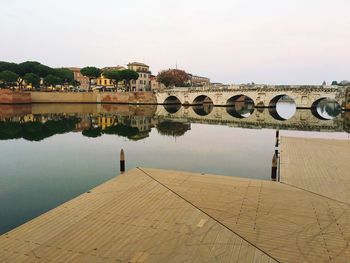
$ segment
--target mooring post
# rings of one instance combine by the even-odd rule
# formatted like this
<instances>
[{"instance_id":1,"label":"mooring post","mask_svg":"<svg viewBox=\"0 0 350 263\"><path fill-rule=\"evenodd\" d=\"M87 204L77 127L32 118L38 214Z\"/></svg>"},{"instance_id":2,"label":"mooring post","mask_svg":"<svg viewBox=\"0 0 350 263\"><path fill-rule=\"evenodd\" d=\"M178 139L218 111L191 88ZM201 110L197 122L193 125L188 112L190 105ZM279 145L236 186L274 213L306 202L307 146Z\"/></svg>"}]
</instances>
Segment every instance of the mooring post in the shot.
<instances>
[{"instance_id":1,"label":"mooring post","mask_svg":"<svg viewBox=\"0 0 350 263\"><path fill-rule=\"evenodd\" d=\"M273 155L272 162L271 177L272 180L275 181L276 181L277 175L277 161L278 157L276 153Z\"/></svg>"},{"instance_id":2,"label":"mooring post","mask_svg":"<svg viewBox=\"0 0 350 263\"><path fill-rule=\"evenodd\" d=\"M120 154L120 172L123 173L125 172L125 156L124 151L125 150L121 149Z\"/></svg>"},{"instance_id":3,"label":"mooring post","mask_svg":"<svg viewBox=\"0 0 350 263\"><path fill-rule=\"evenodd\" d=\"M279 145L279 129L277 129L276 132L276 140L275 147L278 147Z\"/></svg>"}]
</instances>

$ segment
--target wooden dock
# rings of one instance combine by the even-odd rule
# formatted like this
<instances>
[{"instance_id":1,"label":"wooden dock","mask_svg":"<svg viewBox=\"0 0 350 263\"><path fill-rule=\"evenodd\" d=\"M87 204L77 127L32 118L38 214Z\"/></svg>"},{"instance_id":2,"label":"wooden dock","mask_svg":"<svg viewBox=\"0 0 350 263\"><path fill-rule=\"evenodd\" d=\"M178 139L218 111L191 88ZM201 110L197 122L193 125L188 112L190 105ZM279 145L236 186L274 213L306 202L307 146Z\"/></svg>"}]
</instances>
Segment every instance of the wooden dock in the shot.
<instances>
[{"instance_id":1,"label":"wooden dock","mask_svg":"<svg viewBox=\"0 0 350 263\"><path fill-rule=\"evenodd\" d=\"M281 178L284 183L225 176L200 174L145 168L137 168L129 171L5 234L0 237L0 262L248 262L336 262L347 263L350 258L350 207L346 199L339 201L337 196L328 197L326 193L313 192L313 188L303 189L304 185L292 185L292 175L285 173L289 164L297 165L292 158L287 158L297 141L307 148L307 142L282 138ZM345 175L336 182L349 182ZM295 172L306 173L301 164L299 172L295 167ZM316 154L306 158L318 158ZM325 161L320 166L330 165ZM296 182L298 177L293 177Z\"/></svg>"},{"instance_id":2,"label":"wooden dock","mask_svg":"<svg viewBox=\"0 0 350 263\"><path fill-rule=\"evenodd\" d=\"M350 204L350 140L338 140L282 137L281 144L281 182L301 188L345 203Z\"/></svg>"}]
</instances>

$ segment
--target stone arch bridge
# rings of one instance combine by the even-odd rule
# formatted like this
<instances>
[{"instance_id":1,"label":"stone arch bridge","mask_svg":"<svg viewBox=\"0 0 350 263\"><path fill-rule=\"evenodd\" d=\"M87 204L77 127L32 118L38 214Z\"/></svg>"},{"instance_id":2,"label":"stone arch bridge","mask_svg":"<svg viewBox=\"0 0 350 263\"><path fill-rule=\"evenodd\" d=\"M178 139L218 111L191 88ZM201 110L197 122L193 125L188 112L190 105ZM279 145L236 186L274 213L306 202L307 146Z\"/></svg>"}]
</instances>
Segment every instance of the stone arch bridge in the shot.
<instances>
[{"instance_id":1,"label":"stone arch bridge","mask_svg":"<svg viewBox=\"0 0 350 263\"><path fill-rule=\"evenodd\" d=\"M242 97L243 95L249 97L254 103L255 107L274 107L280 98L287 95L289 97L295 102L297 108L312 108L316 106L319 101L326 98L334 100L345 110L349 94L350 87L324 86L288 86L246 85L235 85L237 86L208 88L182 88L168 89L162 92L156 94L158 104L171 104L194 105L200 105L206 102L210 102L217 106L226 106L232 104L233 101Z\"/></svg>"}]
</instances>

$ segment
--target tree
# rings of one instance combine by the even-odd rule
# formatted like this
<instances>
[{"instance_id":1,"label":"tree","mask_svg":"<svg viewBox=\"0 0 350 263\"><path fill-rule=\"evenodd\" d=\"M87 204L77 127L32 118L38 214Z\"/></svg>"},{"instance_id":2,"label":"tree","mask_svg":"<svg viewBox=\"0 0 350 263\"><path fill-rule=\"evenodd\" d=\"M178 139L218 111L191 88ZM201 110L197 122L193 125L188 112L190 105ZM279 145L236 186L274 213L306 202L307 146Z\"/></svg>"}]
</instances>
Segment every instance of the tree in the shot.
<instances>
[{"instance_id":1,"label":"tree","mask_svg":"<svg viewBox=\"0 0 350 263\"><path fill-rule=\"evenodd\" d=\"M175 86L178 87L183 86L189 81L189 77L187 73L185 71L177 69L170 69L168 70L164 70L159 73L157 77L157 80L161 83L163 84L167 87L171 86Z\"/></svg>"},{"instance_id":2,"label":"tree","mask_svg":"<svg viewBox=\"0 0 350 263\"><path fill-rule=\"evenodd\" d=\"M27 73L33 73L37 75L42 78L48 75L48 74L52 74L53 69L47 66L35 61L28 61L18 64L19 69L19 73L18 74L22 77Z\"/></svg>"},{"instance_id":3,"label":"tree","mask_svg":"<svg viewBox=\"0 0 350 263\"><path fill-rule=\"evenodd\" d=\"M5 86L9 87L13 87L14 85L17 81L19 77L17 73L7 70L0 72L0 81L4 83Z\"/></svg>"},{"instance_id":4,"label":"tree","mask_svg":"<svg viewBox=\"0 0 350 263\"><path fill-rule=\"evenodd\" d=\"M53 70L52 75L56 76L59 80L59 83L56 84L65 85L72 84L74 81L74 75L72 71L66 68L58 68Z\"/></svg>"},{"instance_id":5,"label":"tree","mask_svg":"<svg viewBox=\"0 0 350 263\"><path fill-rule=\"evenodd\" d=\"M125 70L121 70L120 73L122 77L125 81L127 86L127 90L130 91L130 84L131 80L137 80L139 78L139 74L135 71L133 70L127 69Z\"/></svg>"},{"instance_id":6,"label":"tree","mask_svg":"<svg viewBox=\"0 0 350 263\"><path fill-rule=\"evenodd\" d=\"M18 84L19 88L21 88L23 83L23 77L28 73L32 73L42 78L46 76L51 73L53 69L47 66L35 61L25 61L27 62L23 62L17 65L17 72L16 72L20 77L18 80Z\"/></svg>"},{"instance_id":7,"label":"tree","mask_svg":"<svg viewBox=\"0 0 350 263\"><path fill-rule=\"evenodd\" d=\"M338 84L338 82L336 81L332 81L331 85L333 86L337 86Z\"/></svg>"},{"instance_id":8,"label":"tree","mask_svg":"<svg viewBox=\"0 0 350 263\"><path fill-rule=\"evenodd\" d=\"M28 84L31 84L32 87L39 87L40 85L40 81L41 81L40 77L33 73L27 73L23 76L23 80Z\"/></svg>"},{"instance_id":9,"label":"tree","mask_svg":"<svg viewBox=\"0 0 350 263\"><path fill-rule=\"evenodd\" d=\"M51 74L50 74L46 76L43 81L45 86L47 87L50 86L55 86L59 84L60 83L60 79L57 77Z\"/></svg>"},{"instance_id":10,"label":"tree","mask_svg":"<svg viewBox=\"0 0 350 263\"><path fill-rule=\"evenodd\" d=\"M89 66L90 67L85 67L80 70L81 74L89 78L89 89L91 89L91 80L94 79L98 78L101 74L102 71L98 68Z\"/></svg>"},{"instance_id":11,"label":"tree","mask_svg":"<svg viewBox=\"0 0 350 263\"><path fill-rule=\"evenodd\" d=\"M9 62L1 61L0 62L0 72L7 70L9 71L16 72L14 73L19 74L19 69L18 64Z\"/></svg>"},{"instance_id":12,"label":"tree","mask_svg":"<svg viewBox=\"0 0 350 263\"><path fill-rule=\"evenodd\" d=\"M108 70L103 72L103 76L107 78L112 80L113 84L116 89L118 88L118 82L122 81L123 80L123 76L121 72L122 71L116 70Z\"/></svg>"}]
</instances>

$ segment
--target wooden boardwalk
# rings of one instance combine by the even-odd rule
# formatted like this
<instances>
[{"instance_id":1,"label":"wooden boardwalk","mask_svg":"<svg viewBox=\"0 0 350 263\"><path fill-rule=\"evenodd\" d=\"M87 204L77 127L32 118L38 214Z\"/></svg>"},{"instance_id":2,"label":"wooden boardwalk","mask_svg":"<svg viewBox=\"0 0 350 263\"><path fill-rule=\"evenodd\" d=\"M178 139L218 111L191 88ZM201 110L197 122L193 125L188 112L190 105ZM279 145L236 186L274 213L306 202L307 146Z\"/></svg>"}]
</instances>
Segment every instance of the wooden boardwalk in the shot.
<instances>
[{"instance_id":1,"label":"wooden boardwalk","mask_svg":"<svg viewBox=\"0 0 350 263\"><path fill-rule=\"evenodd\" d=\"M304 158L297 159L308 163L303 166L296 164L289 150L299 143L307 147L307 142L300 139L282 139L282 164L281 177L284 183L214 175L209 175L145 168L137 168L127 172L5 234L0 237L0 262L248 262L292 262L334 262L345 263L350 262L350 208L347 197L343 195L327 197L328 192L321 192L311 184L293 185L290 180L298 181L298 177L307 182L307 165L314 162L305 158L319 158L302 150L298 155L306 154ZM286 164L299 166L300 177L286 174ZM328 187L338 192L338 185L333 188L334 184L349 182L345 174ZM344 163L337 163L338 171L342 171ZM329 166L326 158L319 166ZM318 141L310 141L311 145Z\"/></svg>"},{"instance_id":2,"label":"wooden boardwalk","mask_svg":"<svg viewBox=\"0 0 350 263\"><path fill-rule=\"evenodd\" d=\"M291 185L322 195L345 203L350 204L350 140L339 140L299 138L287 137L281 137L281 182Z\"/></svg>"}]
</instances>

